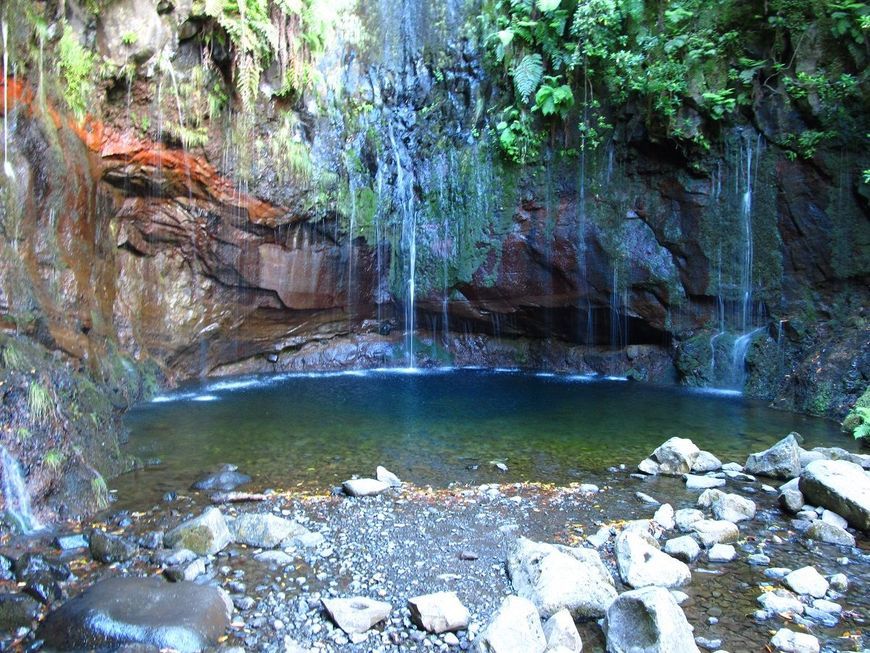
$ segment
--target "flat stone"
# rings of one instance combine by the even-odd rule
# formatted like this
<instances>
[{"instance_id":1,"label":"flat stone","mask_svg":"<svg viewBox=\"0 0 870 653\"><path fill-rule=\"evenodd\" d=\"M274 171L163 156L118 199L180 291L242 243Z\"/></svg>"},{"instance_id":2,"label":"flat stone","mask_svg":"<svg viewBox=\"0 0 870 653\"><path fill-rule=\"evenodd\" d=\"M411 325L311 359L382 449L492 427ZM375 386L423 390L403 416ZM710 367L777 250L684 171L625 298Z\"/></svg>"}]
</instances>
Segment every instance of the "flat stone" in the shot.
<instances>
[{"instance_id":1,"label":"flat stone","mask_svg":"<svg viewBox=\"0 0 870 653\"><path fill-rule=\"evenodd\" d=\"M637 467L639 471L649 475L655 475L659 474L659 464L649 457L640 462Z\"/></svg>"},{"instance_id":2,"label":"flat stone","mask_svg":"<svg viewBox=\"0 0 870 653\"><path fill-rule=\"evenodd\" d=\"M683 477L686 483L686 488L692 490L700 490L725 486L727 480L719 478L706 476L700 476L691 474L687 474Z\"/></svg>"},{"instance_id":3,"label":"flat stone","mask_svg":"<svg viewBox=\"0 0 870 653\"><path fill-rule=\"evenodd\" d=\"M635 492L635 497L643 503L650 505L655 505L657 506L661 504L658 500L651 496L642 492Z\"/></svg>"},{"instance_id":4,"label":"flat stone","mask_svg":"<svg viewBox=\"0 0 870 653\"><path fill-rule=\"evenodd\" d=\"M777 651L781 651L784 653L819 653L820 649L819 641L815 636L805 633L799 633L782 628L770 639L770 645Z\"/></svg>"},{"instance_id":5,"label":"flat stone","mask_svg":"<svg viewBox=\"0 0 870 653\"><path fill-rule=\"evenodd\" d=\"M651 546L640 537L632 533L624 532L617 538L615 548L618 567L623 582L635 588L650 586L657 586L669 588L681 587L691 582L691 573L688 567L682 562Z\"/></svg>"},{"instance_id":6,"label":"flat stone","mask_svg":"<svg viewBox=\"0 0 870 653\"><path fill-rule=\"evenodd\" d=\"M666 540L663 551L667 554L682 561L687 563L695 561L699 557L701 549L699 545L695 539L688 535Z\"/></svg>"},{"instance_id":7,"label":"flat stone","mask_svg":"<svg viewBox=\"0 0 870 653\"><path fill-rule=\"evenodd\" d=\"M520 537L508 559L508 571L513 588L520 597L530 600L543 618L548 618L562 609L567 609L574 617L595 618L603 616L607 608L617 595L613 580L596 551L590 549L558 546L533 541Z\"/></svg>"},{"instance_id":8,"label":"flat stone","mask_svg":"<svg viewBox=\"0 0 870 653\"><path fill-rule=\"evenodd\" d=\"M216 508L210 506L200 516L187 520L165 534L164 539L165 545L170 548L186 548L199 555L210 555L218 552L231 543L233 539L222 513Z\"/></svg>"},{"instance_id":9,"label":"flat stone","mask_svg":"<svg viewBox=\"0 0 870 653\"><path fill-rule=\"evenodd\" d=\"M765 566L770 564L770 557L762 553L755 553L747 556L746 560L748 564L755 566Z\"/></svg>"},{"instance_id":10,"label":"flat stone","mask_svg":"<svg viewBox=\"0 0 870 653\"><path fill-rule=\"evenodd\" d=\"M682 610L668 590L658 587L648 587L622 593L608 610L603 626L606 635L607 649L608 653L634 653L641 651L660 653L698 653L698 648L694 640L692 630Z\"/></svg>"},{"instance_id":11,"label":"flat stone","mask_svg":"<svg viewBox=\"0 0 870 653\"><path fill-rule=\"evenodd\" d=\"M708 558L710 562L732 562L737 556L734 546L725 544L716 544L708 551Z\"/></svg>"},{"instance_id":12,"label":"flat stone","mask_svg":"<svg viewBox=\"0 0 870 653\"><path fill-rule=\"evenodd\" d=\"M829 509L846 519L851 526L870 534L870 477L859 465L843 460L821 460L810 463L801 474L800 488L807 500L813 504Z\"/></svg>"},{"instance_id":13,"label":"flat stone","mask_svg":"<svg viewBox=\"0 0 870 653\"><path fill-rule=\"evenodd\" d=\"M266 513L243 513L236 518L232 525L235 541L249 546L263 548L274 548L278 546L286 539L309 533L308 529L294 521Z\"/></svg>"},{"instance_id":14,"label":"flat stone","mask_svg":"<svg viewBox=\"0 0 870 653\"><path fill-rule=\"evenodd\" d=\"M412 621L419 627L428 632L437 634L467 629L470 618L469 610L460 602L455 592L438 592L414 597L408 600L408 607L410 611Z\"/></svg>"},{"instance_id":15,"label":"flat stone","mask_svg":"<svg viewBox=\"0 0 870 653\"><path fill-rule=\"evenodd\" d=\"M392 608L389 603L378 601L365 597L355 597L351 598L342 598L322 599L322 604L333 621L348 635L365 633L376 624L388 618Z\"/></svg>"},{"instance_id":16,"label":"flat stone","mask_svg":"<svg viewBox=\"0 0 870 653\"><path fill-rule=\"evenodd\" d=\"M342 487L345 493L350 496L357 497L375 496L384 492L391 487L386 483L375 479L365 478L360 479L351 479L343 482Z\"/></svg>"},{"instance_id":17,"label":"flat stone","mask_svg":"<svg viewBox=\"0 0 870 653\"><path fill-rule=\"evenodd\" d=\"M560 610L548 619L543 625L543 630L547 645L547 653L557 652L561 653L580 653L582 649L582 641L573 618L567 610Z\"/></svg>"},{"instance_id":18,"label":"flat stone","mask_svg":"<svg viewBox=\"0 0 870 653\"><path fill-rule=\"evenodd\" d=\"M60 536L55 539L55 544L61 551L67 551L82 548L88 548L89 544L88 540L84 534L70 534L72 535Z\"/></svg>"},{"instance_id":19,"label":"flat stone","mask_svg":"<svg viewBox=\"0 0 870 653\"><path fill-rule=\"evenodd\" d=\"M799 594L807 594L817 598L823 598L828 589L829 585L828 581L811 566L807 566L791 572L784 579L784 583L795 592Z\"/></svg>"},{"instance_id":20,"label":"flat stone","mask_svg":"<svg viewBox=\"0 0 870 653\"><path fill-rule=\"evenodd\" d=\"M285 567L291 565L295 559L290 555L283 551L277 550L271 550L269 551L264 551L254 555L254 559L262 563L279 567Z\"/></svg>"},{"instance_id":21,"label":"flat stone","mask_svg":"<svg viewBox=\"0 0 870 653\"><path fill-rule=\"evenodd\" d=\"M833 614L838 615L842 613L842 607L840 604L824 599L814 599L812 603L814 608Z\"/></svg>"},{"instance_id":22,"label":"flat stone","mask_svg":"<svg viewBox=\"0 0 870 653\"><path fill-rule=\"evenodd\" d=\"M482 633L475 639L474 648L475 653L544 653L547 645L539 614L531 601L511 594L504 599L493 618Z\"/></svg>"},{"instance_id":23,"label":"flat stone","mask_svg":"<svg viewBox=\"0 0 870 653\"><path fill-rule=\"evenodd\" d=\"M778 589L771 592L766 592L757 598L762 607L769 612L780 614L802 614L804 609L804 605L797 596L785 589Z\"/></svg>"},{"instance_id":24,"label":"flat stone","mask_svg":"<svg viewBox=\"0 0 870 653\"><path fill-rule=\"evenodd\" d=\"M773 567L771 568L765 569L764 573L765 577L770 578L776 580L781 580L790 573L793 569L781 567Z\"/></svg>"},{"instance_id":25,"label":"flat stone","mask_svg":"<svg viewBox=\"0 0 870 653\"><path fill-rule=\"evenodd\" d=\"M101 581L65 603L48 615L38 631L38 638L44 640L46 648L60 650L87 650L95 648L115 648L130 644L139 644L186 652L198 651L216 645L230 623L232 606L227 596L219 589L187 582L171 583L156 577L144 578L116 577Z\"/></svg>"},{"instance_id":26,"label":"flat stone","mask_svg":"<svg viewBox=\"0 0 870 653\"><path fill-rule=\"evenodd\" d=\"M739 537L739 530L737 526L730 522L722 520L705 520L696 521L692 526L702 546L709 548L718 543L731 543L736 542Z\"/></svg>"}]
</instances>

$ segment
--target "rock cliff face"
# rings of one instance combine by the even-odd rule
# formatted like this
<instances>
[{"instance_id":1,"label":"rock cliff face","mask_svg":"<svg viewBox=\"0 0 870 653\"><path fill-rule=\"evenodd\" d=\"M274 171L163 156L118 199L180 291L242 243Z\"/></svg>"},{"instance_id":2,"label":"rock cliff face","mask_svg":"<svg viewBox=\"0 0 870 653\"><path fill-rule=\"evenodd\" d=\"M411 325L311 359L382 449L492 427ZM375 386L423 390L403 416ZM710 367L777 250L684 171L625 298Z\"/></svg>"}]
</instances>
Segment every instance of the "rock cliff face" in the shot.
<instances>
[{"instance_id":1,"label":"rock cliff face","mask_svg":"<svg viewBox=\"0 0 870 653\"><path fill-rule=\"evenodd\" d=\"M790 160L771 142L785 119L760 106L727 127L702 160L693 161L618 115L613 139L595 153L564 158L546 154L542 164L524 168L502 162L493 146L486 113L499 99L458 3L382 2L343 14L343 24L316 61L320 82L297 101L261 101L252 119L198 121L202 18L186 3L126 0L78 30L117 65L132 62L136 75L103 83L93 116L78 123L40 88L37 69L6 78L9 160L15 176L4 178L0 316L7 337L30 339L101 382L123 388L121 406L139 396L143 368L155 364L169 380L200 375L287 369L447 362L544 366L741 389L784 407L838 418L870 379L867 321L870 233L867 192L858 175L865 152L820 152L812 161ZM138 41L117 38L118 12L141 18L149 28ZM178 141L195 126L208 137L184 149ZM121 383L111 371L118 366L137 371ZM265 71L260 86L278 84L272 69ZM401 336L410 325L418 338Z\"/></svg>"}]
</instances>

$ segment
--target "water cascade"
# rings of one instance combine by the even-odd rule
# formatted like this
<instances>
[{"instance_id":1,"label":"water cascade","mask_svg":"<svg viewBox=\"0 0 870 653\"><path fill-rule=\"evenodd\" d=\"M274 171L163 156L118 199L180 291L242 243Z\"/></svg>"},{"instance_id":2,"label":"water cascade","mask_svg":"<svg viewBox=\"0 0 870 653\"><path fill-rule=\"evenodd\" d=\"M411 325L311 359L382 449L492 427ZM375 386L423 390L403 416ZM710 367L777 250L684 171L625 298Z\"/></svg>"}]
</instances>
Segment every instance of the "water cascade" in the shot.
<instances>
[{"instance_id":1,"label":"water cascade","mask_svg":"<svg viewBox=\"0 0 870 653\"><path fill-rule=\"evenodd\" d=\"M6 515L17 527L22 533L27 534L40 530L43 526L32 512L30 498L19 463L8 451L4 446L0 445L0 468L3 474L2 488Z\"/></svg>"},{"instance_id":2,"label":"water cascade","mask_svg":"<svg viewBox=\"0 0 870 653\"><path fill-rule=\"evenodd\" d=\"M4 146L4 174L11 179L14 177L14 171L11 164L8 159L8 86L7 82L8 76L8 26L4 20L2 26L3 56L3 72L4 90L3 94L4 120L3 132Z\"/></svg>"}]
</instances>

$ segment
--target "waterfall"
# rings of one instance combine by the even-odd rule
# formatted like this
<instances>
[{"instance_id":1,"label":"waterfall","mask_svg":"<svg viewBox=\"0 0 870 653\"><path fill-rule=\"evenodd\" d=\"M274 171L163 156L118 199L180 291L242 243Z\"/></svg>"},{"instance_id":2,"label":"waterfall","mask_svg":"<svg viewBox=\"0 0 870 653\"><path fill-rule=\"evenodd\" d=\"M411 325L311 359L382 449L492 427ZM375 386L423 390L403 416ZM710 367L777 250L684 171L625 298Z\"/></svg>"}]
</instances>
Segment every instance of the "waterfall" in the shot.
<instances>
[{"instance_id":1,"label":"waterfall","mask_svg":"<svg viewBox=\"0 0 870 653\"><path fill-rule=\"evenodd\" d=\"M3 80L4 88L3 95L4 117L3 134L4 148L3 152L4 164L4 172L9 179L14 178L14 171L11 164L8 159L8 26L4 20L2 26L3 56Z\"/></svg>"},{"instance_id":2,"label":"waterfall","mask_svg":"<svg viewBox=\"0 0 870 653\"><path fill-rule=\"evenodd\" d=\"M414 345L415 316L416 272L416 217L414 201L414 186L413 177L410 170L406 172L403 168L392 125L390 122L389 131L389 136L394 155L397 177L397 193L402 213L402 223L401 232L402 252L405 259L403 267L407 272L405 282L406 286L404 296L405 342L405 362L407 368L415 368Z\"/></svg>"},{"instance_id":3,"label":"waterfall","mask_svg":"<svg viewBox=\"0 0 870 653\"><path fill-rule=\"evenodd\" d=\"M735 389L742 390L746 381L745 360L748 349L754 337L765 330L765 327L759 327L736 338L732 350L731 373L731 387Z\"/></svg>"},{"instance_id":4,"label":"waterfall","mask_svg":"<svg viewBox=\"0 0 870 653\"><path fill-rule=\"evenodd\" d=\"M0 468L2 468L3 477L2 488L6 514L23 534L28 534L39 530L43 527L32 511L29 495L19 463L8 451L4 446L0 445Z\"/></svg>"}]
</instances>

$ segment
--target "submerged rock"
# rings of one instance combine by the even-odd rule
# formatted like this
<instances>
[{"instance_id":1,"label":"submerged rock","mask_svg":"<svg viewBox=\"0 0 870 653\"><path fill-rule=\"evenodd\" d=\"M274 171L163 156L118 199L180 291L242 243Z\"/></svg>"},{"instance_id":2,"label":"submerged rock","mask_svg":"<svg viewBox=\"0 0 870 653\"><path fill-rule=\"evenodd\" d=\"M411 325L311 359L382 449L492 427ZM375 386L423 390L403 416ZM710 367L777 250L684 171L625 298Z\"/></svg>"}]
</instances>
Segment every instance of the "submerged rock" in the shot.
<instances>
[{"instance_id":1,"label":"submerged rock","mask_svg":"<svg viewBox=\"0 0 870 653\"><path fill-rule=\"evenodd\" d=\"M238 467L234 465L225 464L216 471L208 474L198 480L192 484L191 488L195 490L206 491L219 491L228 492L252 481L251 477L238 471Z\"/></svg>"},{"instance_id":2,"label":"submerged rock","mask_svg":"<svg viewBox=\"0 0 870 653\"><path fill-rule=\"evenodd\" d=\"M687 474L683 477L686 483L686 488L692 490L701 490L720 487L726 485L726 480L719 478L707 476L700 476L691 474Z\"/></svg>"},{"instance_id":3,"label":"submerged rock","mask_svg":"<svg viewBox=\"0 0 870 653\"><path fill-rule=\"evenodd\" d=\"M378 601L365 597L322 599L322 604L333 621L346 633L350 635L364 633L378 623L388 618L392 608L389 603Z\"/></svg>"},{"instance_id":4,"label":"submerged rock","mask_svg":"<svg viewBox=\"0 0 870 653\"><path fill-rule=\"evenodd\" d=\"M607 608L617 595L613 580L596 551L587 549L558 546L536 542L520 537L508 560L508 572L514 589L520 597L530 600L544 619L565 608L575 617L597 618L603 615Z\"/></svg>"},{"instance_id":5,"label":"submerged rock","mask_svg":"<svg viewBox=\"0 0 870 653\"><path fill-rule=\"evenodd\" d=\"M683 612L670 592L660 587L648 587L623 593L608 609L603 626L607 641L607 649L609 653L634 653L641 650L647 653L699 653L691 628Z\"/></svg>"},{"instance_id":6,"label":"submerged rock","mask_svg":"<svg viewBox=\"0 0 870 653\"><path fill-rule=\"evenodd\" d=\"M685 586L691 582L691 573L686 564L651 546L636 534L623 532L616 540L615 548L620 575L625 583L635 588L654 586L673 588Z\"/></svg>"},{"instance_id":7,"label":"submerged rock","mask_svg":"<svg viewBox=\"0 0 870 653\"><path fill-rule=\"evenodd\" d=\"M768 449L749 456L745 465L745 470L749 473L778 478L790 479L799 476L801 472L799 437L796 433L791 433Z\"/></svg>"},{"instance_id":8,"label":"submerged rock","mask_svg":"<svg viewBox=\"0 0 870 653\"><path fill-rule=\"evenodd\" d=\"M475 640L474 653L544 653L547 647L547 642L542 626L540 617L534 605L527 599L512 595L506 597L485 630Z\"/></svg>"},{"instance_id":9,"label":"submerged rock","mask_svg":"<svg viewBox=\"0 0 870 653\"><path fill-rule=\"evenodd\" d=\"M821 506L829 509L846 519L850 524L866 533L870 533L870 478L860 466L844 460L819 460L809 464L800 476L800 490L811 504Z\"/></svg>"},{"instance_id":10,"label":"submerged rock","mask_svg":"<svg viewBox=\"0 0 870 653\"><path fill-rule=\"evenodd\" d=\"M209 506L200 516L187 520L165 534L164 542L167 547L174 548L186 548L199 555L208 555L216 553L234 541L222 513L216 508Z\"/></svg>"},{"instance_id":11,"label":"submerged rock","mask_svg":"<svg viewBox=\"0 0 870 653\"><path fill-rule=\"evenodd\" d=\"M68 650L112 649L129 644L138 644L178 650L183 653L197 651L216 645L230 623L231 603L221 590L188 582L170 583L158 578L111 578L100 582L67 602L48 616L39 629L38 635L49 649Z\"/></svg>"},{"instance_id":12,"label":"submerged rock","mask_svg":"<svg viewBox=\"0 0 870 653\"><path fill-rule=\"evenodd\" d=\"M412 622L427 632L438 634L466 629L470 619L470 612L459 600L455 592L439 592L415 597L407 600Z\"/></svg>"}]
</instances>

